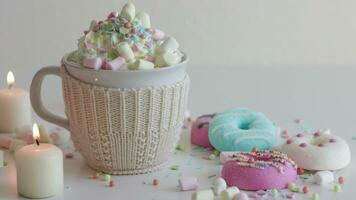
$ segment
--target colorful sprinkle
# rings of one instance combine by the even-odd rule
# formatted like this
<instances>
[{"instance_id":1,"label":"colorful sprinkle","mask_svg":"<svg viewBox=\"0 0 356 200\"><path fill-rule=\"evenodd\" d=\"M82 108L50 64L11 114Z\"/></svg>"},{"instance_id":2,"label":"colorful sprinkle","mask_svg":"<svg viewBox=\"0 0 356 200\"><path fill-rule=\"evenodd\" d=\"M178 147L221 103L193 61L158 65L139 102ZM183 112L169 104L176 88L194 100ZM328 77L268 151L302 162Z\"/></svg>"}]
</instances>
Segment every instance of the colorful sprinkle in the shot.
<instances>
[{"instance_id":1,"label":"colorful sprinkle","mask_svg":"<svg viewBox=\"0 0 356 200\"><path fill-rule=\"evenodd\" d=\"M320 132L315 132L314 135L314 137L319 137L321 135Z\"/></svg>"},{"instance_id":2,"label":"colorful sprinkle","mask_svg":"<svg viewBox=\"0 0 356 200\"><path fill-rule=\"evenodd\" d=\"M312 200L319 200L319 194L317 193L313 193L312 196Z\"/></svg>"},{"instance_id":3,"label":"colorful sprinkle","mask_svg":"<svg viewBox=\"0 0 356 200\"><path fill-rule=\"evenodd\" d=\"M96 172L94 172L91 177L94 179L96 179L101 175Z\"/></svg>"},{"instance_id":4,"label":"colorful sprinkle","mask_svg":"<svg viewBox=\"0 0 356 200\"><path fill-rule=\"evenodd\" d=\"M299 192L300 190L300 188L294 183L289 183L288 185L288 189L292 192Z\"/></svg>"},{"instance_id":5,"label":"colorful sprinkle","mask_svg":"<svg viewBox=\"0 0 356 200\"><path fill-rule=\"evenodd\" d=\"M183 152L187 151L186 150L186 147L185 146L180 144L180 146L179 144L176 148L176 150Z\"/></svg>"},{"instance_id":6,"label":"colorful sprinkle","mask_svg":"<svg viewBox=\"0 0 356 200\"><path fill-rule=\"evenodd\" d=\"M210 154L209 157L210 160L215 160L216 159L216 155L214 154Z\"/></svg>"},{"instance_id":7,"label":"colorful sprinkle","mask_svg":"<svg viewBox=\"0 0 356 200\"><path fill-rule=\"evenodd\" d=\"M326 146L322 143L321 143L317 145L319 146L317 147L322 147Z\"/></svg>"},{"instance_id":8,"label":"colorful sprinkle","mask_svg":"<svg viewBox=\"0 0 356 200\"><path fill-rule=\"evenodd\" d=\"M273 197L277 197L278 195L278 190L274 188L274 189L271 190L271 193Z\"/></svg>"},{"instance_id":9,"label":"colorful sprinkle","mask_svg":"<svg viewBox=\"0 0 356 200\"><path fill-rule=\"evenodd\" d=\"M74 154L72 153L67 153L65 156L66 159L73 159L74 158Z\"/></svg>"},{"instance_id":10,"label":"colorful sprinkle","mask_svg":"<svg viewBox=\"0 0 356 200\"><path fill-rule=\"evenodd\" d=\"M306 143L302 143L298 146L302 147L306 147L308 145Z\"/></svg>"},{"instance_id":11,"label":"colorful sprinkle","mask_svg":"<svg viewBox=\"0 0 356 200\"><path fill-rule=\"evenodd\" d=\"M158 179L154 179L153 182L154 187L155 186L159 185L160 181Z\"/></svg>"},{"instance_id":12,"label":"colorful sprinkle","mask_svg":"<svg viewBox=\"0 0 356 200\"><path fill-rule=\"evenodd\" d=\"M169 168L172 170L179 170L179 166L178 165L174 165Z\"/></svg>"},{"instance_id":13,"label":"colorful sprinkle","mask_svg":"<svg viewBox=\"0 0 356 200\"><path fill-rule=\"evenodd\" d=\"M328 141L331 143L335 143L336 141L336 139L333 139L333 138Z\"/></svg>"},{"instance_id":14,"label":"colorful sprinkle","mask_svg":"<svg viewBox=\"0 0 356 200\"><path fill-rule=\"evenodd\" d=\"M288 200L289 199L293 199L294 197L294 193L290 193L288 194L287 195Z\"/></svg>"},{"instance_id":15,"label":"colorful sprinkle","mask_svg":"<svg viewBox=\"0 0 356 200\"><path fill-rule=\"evenodd\" d=\"M109 187L114 187L115 185L114 179L113 181L112 179L109 183Z\"/></svg>"},{"instance_id":16,"label":"colorful sprinkle","mask_svg":"<svg viewBox=\"0 0 356 200\"><path fill-rule=\"evenodd\" d=\"M297 168L297 174L299 175L303 175L305 172L303 168Z\"/></svg>"},{"instance_id":17,"label":"colorful sprinkle","mask_svg":"<svg viewBox=\"0 0 356 200\"><path fill-rule=\"evenodd\" d=\"M299 124L303 122L303 120L301 119L296 119L293 121L297 124Z\"/></svg>"},{"instance_id":18,"label":"colorful sprinkle","mask_svg":"<svg viewBox=\"0 0 356 200\"><path fill-rule=\"evenodd\" d=\"M295 136L298 137L302 137L305 136L301 133L299 133Z\"/></svg>"},{"instance_id":19,"label":"colorful sprinkle","mask_svg":"<svg viewBox=\"0 0 356 200\"><path fill-rule=\"evenodd\" d=\"M341 186L339 184L335 184L334 187L334 192L340 192L341 190Z\"/></svg>"},{"instance_id":20,"label":"colorful sprinkle","mask_svg":"<svg viewBox=\"0 0 356 200\"><path fill-rule=\"evenodd\" d=\"M341 175L338 179L338 183L340 184L344 184L344 177L342 176Z\"/></svg>"},{"instance_id":21,"label":"colorful sprinkle","mask_svg":"<svg viewBox=\"0 0 356 200\"><path fill-rule=\"evenodd\" d=\"M288 139L286 142L286 144L292 144L293 142L293 140L292 139Z\"/></svg>"},{"instance_id":22,"label":"colorful sprinkle","mask_svg":"<svg viewBox=\"0 0 356 200\"><path fill-rule=\"evenodd\" d=\"M309 188L306 186L304 186L302 190L304 192L302 193L306 193L305 194L309 192Z\"/></svg>"}]
</instances>

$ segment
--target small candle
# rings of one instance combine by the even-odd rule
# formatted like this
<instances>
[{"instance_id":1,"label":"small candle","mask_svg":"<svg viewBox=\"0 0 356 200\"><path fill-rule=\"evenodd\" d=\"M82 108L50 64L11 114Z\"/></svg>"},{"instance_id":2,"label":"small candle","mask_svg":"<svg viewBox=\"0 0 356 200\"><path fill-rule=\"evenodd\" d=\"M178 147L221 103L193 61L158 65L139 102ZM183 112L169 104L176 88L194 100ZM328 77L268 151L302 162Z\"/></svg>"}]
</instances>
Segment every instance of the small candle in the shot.
<instances>
[{"instance_id":1,"label":"small candle","mask_svg":"<svg viewBox=\"0 0 356 200\"><path fill-rule=\"evenodd\" d=\"M22 147L15 153L15 157L17 176L17 183L18 193L25 197L30 198L44 198L54 196L62 192L63 188L63 154L61 150L55 146L51 144L43 143L39 143L39 133L38 128L36 124L34 124L33 129L33 135L36 143Z\"/></svg>"},{"instance_id":2,"label":"small candle","mask_svg":"<svg viewBox=\"0 0 356 200\"><path fill-rule=\"evenodd\" d=\"M8 87L5 89L0 89L0 132L14 132L16 128L20 128L23 126L31 124L31 106L30 102L29 93L25 90L18 88L13 87L15 80L13 73L10 71L7 76L7 83Z\"/></svg>"}]
</instances>

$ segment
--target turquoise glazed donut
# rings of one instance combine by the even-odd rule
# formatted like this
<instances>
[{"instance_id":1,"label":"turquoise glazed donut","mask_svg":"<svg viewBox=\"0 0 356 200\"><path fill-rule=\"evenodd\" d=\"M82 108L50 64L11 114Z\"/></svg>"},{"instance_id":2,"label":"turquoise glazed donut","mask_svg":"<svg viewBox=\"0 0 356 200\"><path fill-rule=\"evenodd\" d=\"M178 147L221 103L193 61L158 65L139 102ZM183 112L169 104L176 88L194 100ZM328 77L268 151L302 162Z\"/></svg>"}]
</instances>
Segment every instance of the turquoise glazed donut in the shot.
<instances>
[{"instance_id":1,"label":"turquoise glazed donut","mask_svg":"<svg viewBox=\"0 0 356 200\"><path fill-rule=\"evenodd\" d=\"M210 123L208 133L209 139L211 143L215 148L221 152L224 151L251 151L255 147L259 150L268 150L273 148L277 142L277 128L263 113L257 112L244 108L235 108L221 113L215 116Z\"/></svg>"}]
</instances>

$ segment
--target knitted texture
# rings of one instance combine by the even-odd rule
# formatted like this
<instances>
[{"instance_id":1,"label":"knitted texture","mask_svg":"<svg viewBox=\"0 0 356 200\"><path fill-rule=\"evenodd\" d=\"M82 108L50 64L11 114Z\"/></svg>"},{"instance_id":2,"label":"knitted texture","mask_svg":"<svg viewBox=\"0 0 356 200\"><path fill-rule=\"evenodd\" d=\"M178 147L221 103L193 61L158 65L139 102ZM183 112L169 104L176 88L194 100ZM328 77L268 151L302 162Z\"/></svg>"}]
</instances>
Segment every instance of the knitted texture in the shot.
<instances>
[{"instance_id":1,"label":"knitted texture","mask_svg":"<svg viewBox=\"0 0 356 200\"><path fill-rule=\"evenodd\" d=\"M125 175L147 173L159 169L159 166L165 162L176 147L183 123L186 106L189 87L189 79L188 75L182 80L173 84L156 87L136 88L123 89L115 88L107 88L85 83L74 78L62 67L61 71L66 112L70 124L71 136L76 148L82 155L89 166L99 171L110 174Z\"/></svg>"}]
</instances>

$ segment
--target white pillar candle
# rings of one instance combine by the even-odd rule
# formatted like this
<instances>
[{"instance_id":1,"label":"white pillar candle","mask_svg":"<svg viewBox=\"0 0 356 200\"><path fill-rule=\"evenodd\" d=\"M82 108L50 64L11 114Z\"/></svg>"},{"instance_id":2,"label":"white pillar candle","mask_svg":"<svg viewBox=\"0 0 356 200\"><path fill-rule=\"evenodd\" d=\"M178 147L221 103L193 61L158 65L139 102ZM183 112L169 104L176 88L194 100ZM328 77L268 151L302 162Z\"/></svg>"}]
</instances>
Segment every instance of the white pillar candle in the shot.
<instances>
[{"instance_id":1,"label":"white pillar candle","mask_svg":"<svg viewBox=\"0 0 356 200\"><path fill-rule=\"evenodd\" d=\"M44 198L53 196L58 194L62 192L63 188L63 154L60 149L55 146L51 144L43 143L38 143L39 135L38 128L35 123L33 133L37 143L25 146L20 149L15 153L15 157L17 176L17 186L19 194L25 197L32 198Z\"/></svg>"},{"instance_id":2,"label":"white pillar candle","mask_svg":"<svg viewBox=\"0 0 356 200\"><path fill-rule=\"evenodd\" d=\"M0 89L0 132L14 132L16 128L20 128L26 125L31 125L31 106L30 102L29 93L25 90L18 88L12 88L15 80L12 72L9 72L7 78L8 89Z\"/></svg>"}]
</instances>

